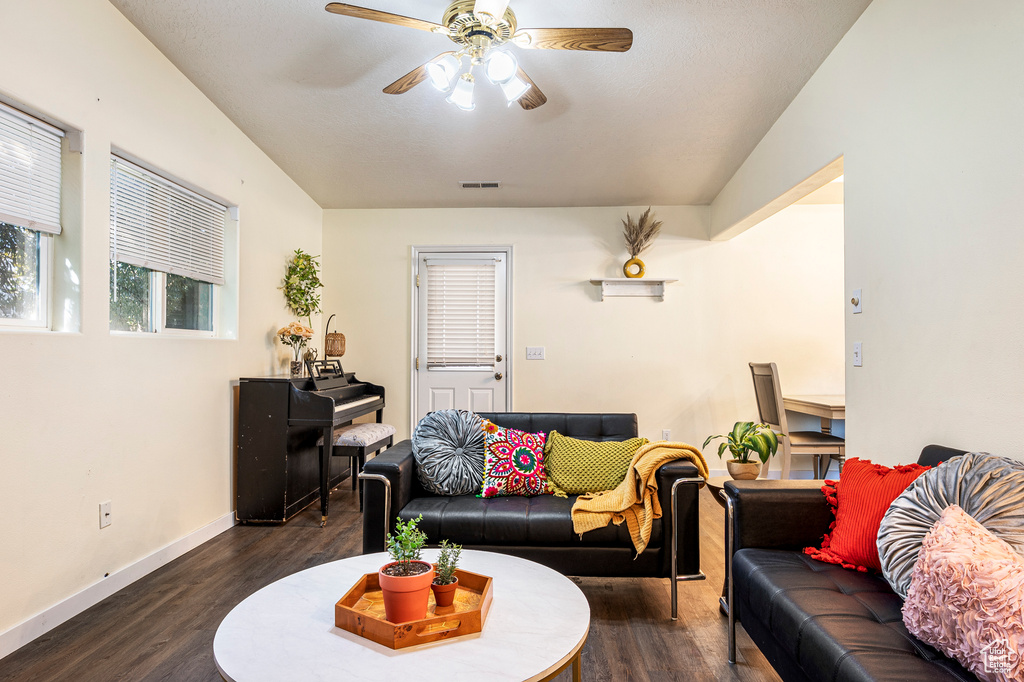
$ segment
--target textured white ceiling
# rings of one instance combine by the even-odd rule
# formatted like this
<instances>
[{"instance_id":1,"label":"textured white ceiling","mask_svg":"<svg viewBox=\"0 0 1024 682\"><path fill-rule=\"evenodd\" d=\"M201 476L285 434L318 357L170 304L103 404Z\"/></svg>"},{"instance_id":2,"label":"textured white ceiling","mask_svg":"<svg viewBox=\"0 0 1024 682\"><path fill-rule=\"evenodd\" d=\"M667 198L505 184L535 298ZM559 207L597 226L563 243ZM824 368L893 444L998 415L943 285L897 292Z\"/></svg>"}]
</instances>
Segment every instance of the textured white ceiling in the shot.
<instances>
[{"instance_id":1,"label":"textured white ceiling","mask_svg":"<svg viewBox=\"0 0 1024 682\"><path fill-rule=\"evenodd\" d=\"M869 3L858 0L511 0L521 27L627 27L634 31L634 46L627 54L517 49L521 65L548 97L548 104L534 111L506 107L497 87L478 80L476 111L463 113L425 82L400 97L381 93L382 87L453 45L445 36L326 13L323 0L111 0L162 52L324 208L514 206L684 205L709 203ZM447 0L367 0L370 8L439 22ZM459 180L500 180L503 188L492 191L461 190Z\"/></svg>"}]
</instances>

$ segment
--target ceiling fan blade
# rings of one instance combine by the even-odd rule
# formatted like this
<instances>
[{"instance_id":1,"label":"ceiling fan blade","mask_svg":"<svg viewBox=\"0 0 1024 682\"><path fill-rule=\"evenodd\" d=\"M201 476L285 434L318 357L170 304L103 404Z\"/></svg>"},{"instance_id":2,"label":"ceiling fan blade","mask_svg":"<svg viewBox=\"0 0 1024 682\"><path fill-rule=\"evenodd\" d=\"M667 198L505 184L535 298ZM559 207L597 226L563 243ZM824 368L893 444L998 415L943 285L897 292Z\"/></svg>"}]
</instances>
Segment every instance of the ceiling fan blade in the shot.
<instances>
[{"instance_id":1,"label":"ceiling fan blade","mask_svg":"<svg viewBox=\"0 0 1024 682\"><path fill-rule=\"evenodd\" d=\"M632 45L634 35L630 29L622 28L543 28L539 29L520 29L512 40L519 47L530 49L553 49L621 52L628 51Z\"/></svg>"},{"instance_id":2,"label":"ceiling fan blade","mask_svg":"<svg viewBox=\"0 0 1024 682\"><path fill-rule=\"evenodd\" d=\"M340 3L330 3L324 8L329 12L340 15L388 23L420 30L448 34L449 30L445 26L427 21L403 16L357 6Z\"/></svg>"},{"instance_id":3,"label":"ceiling fan blade","mask_svg":"<svg viewBox=\"0 0 1024 682\"><path fill-rule=\"evenodd\" d=\"M428 74L426 68L428 64L435 63L447 56L455 54L452 50L441 54L405 75L383 89L384 93L393 95L404 94L428 78Z\"/></svg>"},{"instance_id":4,"label":"ceiling fan blade","mask_svg":"<svg viewBox=\"0 0 1024 682\"><path fill-rule=\"evenodd\" d=\"M530 89L518 100L521 107L527 111L535 109L541 106L547 102L547 98L530 77L520 67L517 72L518 77L527 83L531 85Z\"/></svg>"}]
</instances>

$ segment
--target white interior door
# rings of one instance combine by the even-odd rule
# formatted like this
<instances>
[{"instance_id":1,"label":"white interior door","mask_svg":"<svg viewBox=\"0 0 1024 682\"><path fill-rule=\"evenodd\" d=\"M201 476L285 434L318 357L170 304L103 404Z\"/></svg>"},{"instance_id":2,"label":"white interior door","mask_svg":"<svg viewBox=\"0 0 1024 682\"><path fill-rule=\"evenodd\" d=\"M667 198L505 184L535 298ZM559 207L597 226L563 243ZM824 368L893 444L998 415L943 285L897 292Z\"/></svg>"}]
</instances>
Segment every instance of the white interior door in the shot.
<instances>
[{"instance_id":1,"label":"white interior door","mask_svg":"<svg viewBox=\"0 0 1024 682\"><path fill-rule=\"evenodd\" d=\"M414 423L431 411L454 408L475 411L506 411L508 403L506 342L508 329L507 276L507 252L436 252L420 253L417 258L417 306L414 413Z\"/></svg>"}]
</instances>

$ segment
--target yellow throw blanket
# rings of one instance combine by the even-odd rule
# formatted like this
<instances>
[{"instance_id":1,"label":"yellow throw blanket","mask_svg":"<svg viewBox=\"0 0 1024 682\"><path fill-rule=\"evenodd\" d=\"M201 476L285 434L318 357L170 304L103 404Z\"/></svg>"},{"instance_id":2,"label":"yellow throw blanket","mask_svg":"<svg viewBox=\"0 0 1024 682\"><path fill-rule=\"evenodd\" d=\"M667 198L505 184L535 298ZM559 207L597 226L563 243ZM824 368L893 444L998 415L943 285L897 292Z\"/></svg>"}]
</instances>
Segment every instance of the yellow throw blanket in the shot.
<instances>
[{"instance_id":1,"label":"yellow throw blanket","mask_svg":"<svg viewBox=\"0 0 1024 682\"><path fill-rule=\"evenodd\" d=\"M572 508L571 513L575 532L581 534L588 531L604 527L611 523L619 525L625 520L638 555L643 552L649 542L654 519L661 518L662 512L657 493L657 469L667 462L680 459L687 459L695 465L703 478L708 479L708 466L700 450L686 443L660 441L641 446L635 453L623 481L613 490L582 495L578 497Z\"/></svg>"}]
</instances>

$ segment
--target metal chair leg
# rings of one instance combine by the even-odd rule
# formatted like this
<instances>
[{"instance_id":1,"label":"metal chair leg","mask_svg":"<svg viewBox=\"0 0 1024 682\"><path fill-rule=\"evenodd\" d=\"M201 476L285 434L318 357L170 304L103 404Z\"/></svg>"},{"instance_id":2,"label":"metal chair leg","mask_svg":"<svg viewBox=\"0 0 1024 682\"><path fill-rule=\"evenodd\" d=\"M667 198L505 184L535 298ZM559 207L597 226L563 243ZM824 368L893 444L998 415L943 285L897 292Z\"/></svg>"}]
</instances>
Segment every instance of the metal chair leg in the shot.
<instances>
[{"instance_id":1,"label":"metal chair leg","mask_svg":"<svg viewBox=\"0 0 1024 682\"><path fill-rule=\"evenodd\" d=\"M676 621L678 617L678 581L704 580L706 576L702 570L695 574L678 576L678 543L679 539L678 520L678 509L677 492L679 485L686 483L698 483L698 490L704 486L706 482L702 476L694 478L681 478L674 481L671 490L671 515L673 528L671 546L671 574L670 578L671 594L671 620Z\"/></svg>"},{"instance_id":2,"label":"metal chair leg","mask_svg":"<svg viewBox=\"0 0 1024 682\"><path fill-rule=\"evenodd\" d=\"M728 530L727 564L728 636L728 661L731 665L736 663L736 616L734 586L733 554L735 549L734 526L735 504L732 498L724 495L726 503L726 521Z\"/></svg>"},{"instance_id":3,"label":"metal chair leg","mask_svg":"<svg viewBox=\"0 0 1024 682\"><path fill-rule=\"evenodd\" d=\"M384 546L387 547L387 539L389 532L389 526L391 514L391 482L386 476L379 474L360 472L358 478L365 481L374 480L379 481L384 484L385 492L384 515Z\"/></svg>"}]
</instances>

